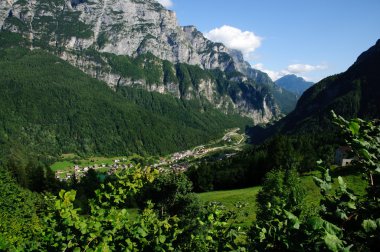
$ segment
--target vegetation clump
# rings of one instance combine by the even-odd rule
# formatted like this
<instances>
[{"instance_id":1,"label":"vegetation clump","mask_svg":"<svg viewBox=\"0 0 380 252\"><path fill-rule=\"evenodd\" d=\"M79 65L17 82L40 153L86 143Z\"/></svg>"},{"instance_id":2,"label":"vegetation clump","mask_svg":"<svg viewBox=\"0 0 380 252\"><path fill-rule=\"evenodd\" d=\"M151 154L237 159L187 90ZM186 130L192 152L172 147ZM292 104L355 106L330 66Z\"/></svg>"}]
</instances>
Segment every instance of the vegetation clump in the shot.
<instances>
[{"instance_id":1,"label":"vegetation clump","mask_svg":"<svg viewBox=\"0 0 380 252\"><path fill-rule=\"evenodd\" d=\"M57 197L47 193L44 199L20 188L2 168L0 212L2 216L0 242L1 250L78 251L213 251L289 251L376 251L380 235L379 165L380 133L378 121L366 121L359 119L347 121L336 115L333 120L341 129L355 157L352 166L359 170L366 176L367 192L363 194L350 189L342 177L338 177L335 184L330 173L330 169L320 161L318 167L322 176L313 178L321 193L320 207L313 211L305 200L306 193L300 183L300 178L294 167L283 167L267 174L262 188L257 197L257 217L248 228L240 225L236 220L238 213L227 209L216 203L202 204L196 195L192 193L192 185L184 173L178 174L172 172L160 173L155 169L137 167L125 170L107 179L103 184L88 185L95 190L94 194L88 196L88 207L78 207L78 195L84 192L72 190L62 190ZM134 214L130 207L140 206L139 214ZM244 208L244 203L236 206ZM85 178L83 184L88 182Z\"/></svg>"}]
</instances>

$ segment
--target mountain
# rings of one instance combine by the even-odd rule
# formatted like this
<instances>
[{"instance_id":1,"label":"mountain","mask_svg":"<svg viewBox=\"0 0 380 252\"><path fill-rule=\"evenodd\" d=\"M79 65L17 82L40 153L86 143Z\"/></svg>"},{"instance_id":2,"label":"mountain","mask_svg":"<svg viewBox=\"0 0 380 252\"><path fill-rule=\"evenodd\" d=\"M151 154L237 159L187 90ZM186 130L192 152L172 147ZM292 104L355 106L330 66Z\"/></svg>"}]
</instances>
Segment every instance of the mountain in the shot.
<instances>
[{"instance_id":1,"label":"mountain","mask_svg":"<svg viewBox=\"0 0 380 252\"><path fill-rule=\"evenodd\" d=\"M196 101L181 100L170 96L124 86L113 91L103 82L90 77L60 58L40 49L29 50L27 42L14 33L6 34L0 32L0 156L14 155L21 150L29 154L34 153L54 156L63 153L78 153L86 155L124 155L133 153L148 154L164 154L183 150L221 136L226 128L243 127L251 121L236 115L228 115ZM8 45L17 43L26 47Z\"/></svg>"},{"instance_id":2,"label":"mountain","mask_svg":"<svg viewBox=\"0 0 380 252\"><path fill-rule=\"evenodd\" d=\"M275 81L276 84L281 87L291 92L296 94L299 98L303 93L303 92L309 88L314 84L313 82L309 82L302 78L295 75L286 75Z\"/></svg>"},{"instance_id":3,"label":"mountain","mask_svg":"<svg viewBox=\"0 0 380 252\"><path fill-rule=\"evenodd\" d=\"M379 73L380 65L380 40L378 40L375 45L359 56L356 61L347 71L324 79L307 90L303 94L300 98L294 111L270 127L263 131L256 128L252 131L258 134L255 141L259 142L268 137L277 133L294 134L325 134L332 130L331 116L330 111L334 110L336 114L340 115L348 119L358 117L366 119L380 118L380 77Z\"/></svg>"},{"instance_id":4,"label":"mountain","mask_svg":"<svg viewBox=\"0 0 380 252\"><path fill-rule=\"evenodd\" d=\"M241 52L229 49L220 43L215 43L207 39L193 26L179 27L175 13L166 9L155 0L107 0L101 1L79 0L30 1L18 0L8 0L0 2L0 22L1 30L21 34L30 41L30 48L40 48L53 53L93 77L104 81L114 89L121 86L139 87L149 91L154 91L165 94L169 94L181 99L206 101L225 113L236 112L252 118L255 124L272 121L291 111L296 102L296 96L284 92L264 73L254 69L244 60Z\"/></svg>"}]
</instances>

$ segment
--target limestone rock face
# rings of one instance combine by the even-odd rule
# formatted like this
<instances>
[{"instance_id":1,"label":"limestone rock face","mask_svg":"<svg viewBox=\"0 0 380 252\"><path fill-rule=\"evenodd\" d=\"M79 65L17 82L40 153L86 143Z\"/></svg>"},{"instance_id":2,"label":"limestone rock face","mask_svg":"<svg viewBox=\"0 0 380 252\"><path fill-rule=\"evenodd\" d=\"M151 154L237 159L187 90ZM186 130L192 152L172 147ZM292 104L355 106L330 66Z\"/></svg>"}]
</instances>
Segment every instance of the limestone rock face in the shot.
<instances>
[{"instance_id":1,"label":"limestone rock face","mask_svg":"<svg viewBox=\"0 0 380 252\"><path fill-rule=\"evenodd\" d=\"M161 59L201 66L206 69L237 70L251 77L255 77L248 72L251 67L243 58L240 52L226 48L223 44L214 43L207 39L193 26L179 27L175 12L166 9L154 0L57 0L50 1L46 0L5 0L0 2L0 26L4 29L10 28L12 24L6 24L6 20L11 12L13 17L19 19L23 24L23 32L28 32L39 38L49 38L51 44L57 43L67 49L80 50L94 46L101 52L113 53L117 55L124 55L135 56L149 52Z\"/></svg>"},{"instance_id":2,"label":"limestone rock face","mask_svg":"<svg viewBox=\"0 0 380 252\"><path fill-rule=\"evenodd\" d=\"M31 41L32 48L54 48L62 58L94 77L105 81L112 87L119 85L142 86L148 90L163 93L168 93L180 98L191 99L204 98L217 107L226 111L232 108L237 112L252 117L256 123L267 122L280 115L280 109L270 94L262 93L251 86L244 89L255 94L246 94L237 92L235 96L218 94L216 80L203 79L194 87L189 87L188 92L181 94L178 83L174 82L163 86L163 81L148 85L142 80L133 80L116 73L109 67L99 67L99 63L78 54L89 49L102 53L108 53L133 57L150 53L159 58L174 63L185 63L191 65L196 65L203 69L219 69L225 72L239 72L244 75L235 80L247 86L244 82L249 79L259 84L274 85L268 76L264 73L254 69L243 59L241 52L230 49L220 43L215 43L207 39L193 26L179 27L175 12L166 9L160 4L154 0L2 0L0 4L0 29L20 33Z\"/></svg>"}]
</instances>

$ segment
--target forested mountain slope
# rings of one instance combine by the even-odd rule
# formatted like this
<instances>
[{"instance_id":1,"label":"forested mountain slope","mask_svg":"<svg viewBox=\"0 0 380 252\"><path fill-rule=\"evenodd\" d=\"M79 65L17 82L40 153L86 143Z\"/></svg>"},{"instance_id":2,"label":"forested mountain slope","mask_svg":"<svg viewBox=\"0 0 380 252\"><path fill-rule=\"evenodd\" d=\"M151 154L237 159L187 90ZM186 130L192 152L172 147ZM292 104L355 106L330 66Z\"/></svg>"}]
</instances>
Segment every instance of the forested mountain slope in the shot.
<instances>
[{"instance_id":1,"label":"forested mountain slope","mask_svg":"<svg viewBox=\"0 0 380 252\"><path fill-rule=\"evenodd\" d=\"M57 57L44 51L38 50L31 51L25 48L4 46L7 40L3 38L1 40L3 46L0 50L0 143L4 146L19 146L37 153L58 154L64 152L75 152L87 154L100 154L107 155L126 154L135 152L139 153L160 154L178 151L209 140L223 133L224 129L239 126L243 127L251 121L238 116L228 116L214 109L209 104L192 101L183 101L173 97L140 90L138 96L123 97L122 92L116 92L112 90L104 83L89 77L79 70ZM11 148L1 148L3 152L8 152Z\"/></svg>"}]
</instances>

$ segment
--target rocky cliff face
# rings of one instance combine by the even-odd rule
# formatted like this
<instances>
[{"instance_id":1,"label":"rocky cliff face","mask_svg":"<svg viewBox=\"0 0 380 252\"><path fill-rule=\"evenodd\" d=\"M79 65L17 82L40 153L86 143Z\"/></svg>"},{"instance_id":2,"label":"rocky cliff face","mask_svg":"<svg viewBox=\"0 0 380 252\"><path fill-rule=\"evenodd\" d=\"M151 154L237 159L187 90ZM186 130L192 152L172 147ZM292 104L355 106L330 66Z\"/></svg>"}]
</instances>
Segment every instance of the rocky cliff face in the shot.
<instances>
[{"instance_id":1,"label":"rocky cliff face","mask_svg":"<svg viewBox=\"0 0 380 252\"><path fill-rule=\"evenodd\" d=\"M114 71L107 65L107 60L103 58L104 63L101 68L97 62L88 57L83 56L83 52L89 49L94 50L101 54L108 53L133 57L150 53L160 59L169 61L173 63L185 63L191 65L196 65L203 69L217 69L228 72L242 72L245 76L240 78L241 85L250 85L242 83L248 79L252 81L266 85L274 85L267 75L252 68L243 58L242 54L238 51L229 49L222 44L209 41L194 26L179 27L175 13L162 7L159 3L153 0L28 0L7 0L0 2L0 25L3 30L22 33L26 37L30 39L32 47L45 48L54 48L60 56L90 75L105 81L111 86L124 85L140 85L149 90L164 93L171 93L178 97L189 99L202 97L206 99L217 107L233 107L240 113L255 118L257 123L266 122L280 115L280 109L270 94L264 94L257 100L245 100L244 95L236 95L233 100L229 95L218 95L215 80L202 79L196 84L197 88L189 86L186 93L180 92L178 82L174 82L169 85L163 85L163 81L148 85L142 80L131 79L121 75Z\"/></svg>"}]
</instances>

